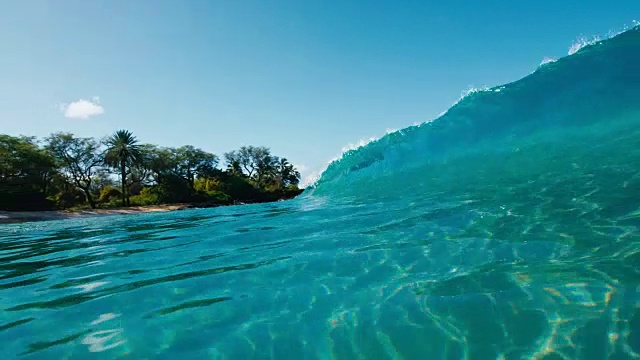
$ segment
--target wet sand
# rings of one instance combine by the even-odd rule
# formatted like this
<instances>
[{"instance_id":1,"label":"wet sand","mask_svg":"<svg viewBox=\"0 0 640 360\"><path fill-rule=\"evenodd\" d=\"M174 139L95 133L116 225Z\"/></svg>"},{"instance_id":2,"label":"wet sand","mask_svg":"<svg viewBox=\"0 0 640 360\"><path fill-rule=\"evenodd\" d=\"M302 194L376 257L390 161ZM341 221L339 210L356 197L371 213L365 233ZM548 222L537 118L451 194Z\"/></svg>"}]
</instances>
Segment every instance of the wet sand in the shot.
<instances>
[{"instance_id":1,"label":"wet sand","mask_svg":"<svg viewBox=\"0 0 640 360\"><path fill-rule=\"evenodd\" d=\"M57 211L43 211L21 212L0 211L0 224L39 221L60 220L77 218L82 217L110 215L134 214L152 212L162 212L186 209L191 207L186 204L176 204L174 205L159 205L151 206L131 207L115 209L103 209L83 210L65 211L61 210Z\"/></svg>"}]
</instances>

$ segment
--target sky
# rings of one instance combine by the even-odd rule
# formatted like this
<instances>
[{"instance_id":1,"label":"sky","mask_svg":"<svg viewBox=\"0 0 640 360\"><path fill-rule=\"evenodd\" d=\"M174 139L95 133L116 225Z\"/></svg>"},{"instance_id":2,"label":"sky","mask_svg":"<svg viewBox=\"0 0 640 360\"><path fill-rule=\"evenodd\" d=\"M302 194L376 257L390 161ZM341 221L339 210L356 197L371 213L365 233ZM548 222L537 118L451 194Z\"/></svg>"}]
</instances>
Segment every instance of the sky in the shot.
<instances>
[{"instance_id":1,"label":"sky","mask_svg":"<svg viewBox=\"0 0 640 360\"><path fill-rule=\"evenodd\" d=\"M275 155L286 157L301 170L304 179L314 176L349 146L393 130L434 119L453 104L465 90L508 83L533 72L543 59L563 57L580 37L604 36L640 19L640 1L474 0L427 1L273 0L238 1L224 0L95 0L22 0L1 2L0 9L0 133L44 137L56 131L71 132L79 136L101 138L123 128L132 131L141 142L173 147L189 144L219 155L245 145L268 146Z\"/></svg>"}]
</instances>

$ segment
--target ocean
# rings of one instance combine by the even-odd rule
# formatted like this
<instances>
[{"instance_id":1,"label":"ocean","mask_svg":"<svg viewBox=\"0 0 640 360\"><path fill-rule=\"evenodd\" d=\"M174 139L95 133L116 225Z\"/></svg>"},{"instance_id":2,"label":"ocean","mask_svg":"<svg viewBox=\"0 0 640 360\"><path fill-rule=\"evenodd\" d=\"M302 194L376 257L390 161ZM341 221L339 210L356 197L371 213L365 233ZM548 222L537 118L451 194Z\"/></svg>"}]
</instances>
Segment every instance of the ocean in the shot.
<instances>
[{"instance_id":1,"label":"ocean","mask_svg":"<svg viewBox=\"0 0 640 360\"><path fill-rule=\"evenodd\" d=\"M3 359L565 359L640 359L640 34L638 27L576 50L572 55L543 64L521 81L470 93L436 120L392 133L348 152L329 165L318 181L294 201L124 216L109 216L0 226L0 345Z\"/></svg>"}]
</instances>

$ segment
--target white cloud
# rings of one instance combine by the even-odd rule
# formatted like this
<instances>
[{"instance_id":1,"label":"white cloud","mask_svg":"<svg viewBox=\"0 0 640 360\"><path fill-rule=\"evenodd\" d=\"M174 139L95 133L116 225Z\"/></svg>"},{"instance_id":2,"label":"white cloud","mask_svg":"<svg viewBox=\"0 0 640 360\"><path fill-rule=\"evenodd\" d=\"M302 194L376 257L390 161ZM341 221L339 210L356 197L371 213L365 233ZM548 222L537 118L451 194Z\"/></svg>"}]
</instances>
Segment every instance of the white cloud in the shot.
<instances>
[{"instance_id":1,"label":"white cloud","mask_svg":"<svg viewBox=\"0 0 640 360\"><path fill-rule=\"evenodd\" d=\"M68 104L61 104L59 107L62 112L66 118L75 119L87 119L91 117L103 114L105 111L101 104L100 105L99 97L95 96L90 100L80 99L76 101L72 102Z\"/></svg>"}]
</instances>

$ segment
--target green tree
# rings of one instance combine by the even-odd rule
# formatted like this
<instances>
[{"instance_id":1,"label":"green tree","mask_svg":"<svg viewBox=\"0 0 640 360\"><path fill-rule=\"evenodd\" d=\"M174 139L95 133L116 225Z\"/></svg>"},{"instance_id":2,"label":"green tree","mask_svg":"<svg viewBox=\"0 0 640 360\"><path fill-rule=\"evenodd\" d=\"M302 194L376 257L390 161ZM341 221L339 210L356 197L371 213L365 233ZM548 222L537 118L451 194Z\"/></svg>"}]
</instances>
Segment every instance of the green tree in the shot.
<instances>
[{"instance_id":1,"label":"green tree","mask_svg":"<svg viewBox=\"0 0 640 360\"><path fill-rule=\"evenodd\" d=\"M92 195L93 188L92 187L94 181L99 174L100 170L100 165L104 163L100 151L100 144L92 138L78 138L69 133L55 133L46 139L46 147L51 153L57 161L61 174L66 177L67 181L73 184L84 193L86 200L92 208L96 208L96 203Z\"/></svg>"},{"instance_id":2,"label":"green tree","mask_svg":"<svg viewBox=\"0 0 640 360\"><path fill-rule=\"evenodd\" d=\"M270 155L270 150L265 147L243 146L238 150L223 154L228 165L237 164L239 168L241 168L244 174L251 178L255 176L262 159Z\"/></svg>"},{"instance_id":3,"label":"green tree","mask_svg":"<svg viewBox=\"0 0 640 360\"><path fill-rule=\"evenodd\" d=\"M195 202L207 204L225 204L237 202L264 202L295 196L299 191L293 186L299 182L300 174L286 159L274 156L267 147L246 146L224 155L228 168L224 171L218 169L218 156L188 145L177 148L165 148L154 145L141 145L130 131L120 130L102 142L87 138L80 138L68 133L56 133L45 139L44 146L34 138L0 135L0 207L7 209L39 210L51 207L53 199L59 207L68 207L87 202L94 208L98 198L100 203L109 202L112 197L122 197L122 206L162 202ZM114 189L115 182L109 172L109 168L119 175L121 191ZM100 152L103 145L105 150Z\"/></svg>"},{"instance_id":4,"label":"green tree","mask_svg":"<svg viewBox=\"0 0 640 360\"><path fill-rule=\"evenodd\" d=\"M45 199L50 190L51 180L56 173L54 158L44 149L40 148L35 138L29 137L14 137L7 135L0 135L0 208L16 210L32 210L48 208L50 204Z\"/></svg>"},{"instance_id":5,"label":"green tree","mask_svg":"<svg viewBox=\"0 0 640 360\"><path fill-rule=\"evenodd\" d=\"M130 203L127 186L127 176L132 166L138 163L142 160L142 151L137 139L132 133L126 130L119 130L106 140L107 149L105 153L105 163L118 170L121 178L122 196L122 206L126 206Z\"/></svg>"},{"instance_id":6,"label":"green tree","mask_svg":"<svg viewBox=\"0 0 640 360\"><path fill-rule=\"evenodd\" d=\"M228 160L227 164L227 168L226 171L230 174L238 176L242 176L243 174L240 164L237 160L232 160L229 162Z\"/></svg>"},{"instance_id":7,"label":"green tree","mask_svg":"<svg viewBox=\"0 0 640 360\"><path fill-rule=\"evenodd\" d=\"M150 175L150 181L157 184L161 176L169 174L178 174L179 162L176 149L167 148L163 148L153 145L143 145L142 152L143 150L143 160L145 167L149 169Z\"/></svg>"},{"instance_id":8,"label":"green tree","mask_svg":"<svg viewBox=\"0 0 640 360\"><path fill-rule=\"evenodd\" d=\"M129 190L129 195L138 195L144 186L152 184L155 180L152 162L155 158L156 151L159 150L157 146L149 144L144 144L139 146L140 154L140 158L130 166L127 178L127 187ZM157 158L162 159L162 154Z\"/></svg>"},{"instance_id":9,"label":"green tree","mask_svg":"<svg viewBox=\"0 0 640 360\"><path fill-rule=\"evenodd\" d=\"M96 173L93 177L91 184L91 191L95 198L99 198L102 191L106 188L112 188L116 185L113 179L105 167L101 167Z\"/></svg>"},{"instance_id":10,"label":"green tree","mask_svg":"<svg viewBox=\"0 0 640 360\"><path fill-rule=\"evenodd\" d=\"M8 185L13 185L32 189L32 190L45 192L50 178L55 172L55 162L51 154L45 150L40 148L35 138L29 137L14 137L7 135L0 135L0 183Z\"/></svg>"},{"instance_id":11,"label":"green tree","mask_svg":"<svg viewBox=\"0 0 640 360\"><path fill-rule=\"evenodd\" d=\"M295 167L291 164L290 164L286 158L279 158L275 165L276 171L276 179L280 188L282 189L290 185L298 185L300 180L301 175Z\"/></svg>"},{"instance_id":12,"label":"green tree","mask_svg":"<svg viewBox=\"0 0 640 360\"><path fill-rule=\"evenodd\" d=\"M225 159L228 167L236 170L241 169L243 173L253 180L256 187L263 188L265 183L269 180L273 178L277 158L271 155L270 149L265 147L243 146L239 150L225 153Z\"/></svg>"},{"instance_id":13,"label":"green tree","mask_svg":"<svg viewBox=\"0 0 640 360\"><path fill-rule=\"evenodd\" d=\"M260 189L264 189L268 183L272 182L275 180L277 161L277 157L272 156L268 150L266 152L261 154L259 158L256 158L256 165L257 163L254 179L258 188Z\"/></svg>"},{"instance_id":14,"label":"green tree","mask_svg":"<svg viewBox=\"0 0 640 360\"><path fill-rule=\"evenodd\" d=\"M179 163L178 168L180 176L187 181L193 189L196 177L211 176L214 172L218 163L218 157L215 155L189 145L175 149Z\"/></svg>"}]
</instances>

